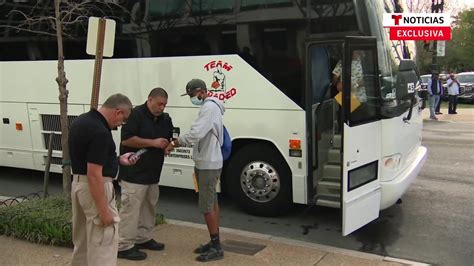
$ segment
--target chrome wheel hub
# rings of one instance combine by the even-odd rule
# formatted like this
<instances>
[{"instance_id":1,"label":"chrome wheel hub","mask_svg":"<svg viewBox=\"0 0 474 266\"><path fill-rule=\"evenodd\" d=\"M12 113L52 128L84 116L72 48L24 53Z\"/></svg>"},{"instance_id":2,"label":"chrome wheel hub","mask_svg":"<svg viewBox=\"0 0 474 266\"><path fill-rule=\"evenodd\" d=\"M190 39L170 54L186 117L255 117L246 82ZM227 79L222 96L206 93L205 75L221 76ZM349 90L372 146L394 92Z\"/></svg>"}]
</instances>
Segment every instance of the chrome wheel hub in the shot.
<instances>
[{"instance_id":1,"label":"chrome wheel hub","mask_svg":"<svg viewBox=\"0 0 474 266\"><path fill-rule=\"evenodd\" d=\"M275 198L278 194L280 189L280 179L278 174L274 168L269 164L265 162L261 161L256 161L248 164L244 167L240 175L240 179L241 187L245 194L251 199L258 202L266 202L270 201Z\"/></svg>"}]
</instances>

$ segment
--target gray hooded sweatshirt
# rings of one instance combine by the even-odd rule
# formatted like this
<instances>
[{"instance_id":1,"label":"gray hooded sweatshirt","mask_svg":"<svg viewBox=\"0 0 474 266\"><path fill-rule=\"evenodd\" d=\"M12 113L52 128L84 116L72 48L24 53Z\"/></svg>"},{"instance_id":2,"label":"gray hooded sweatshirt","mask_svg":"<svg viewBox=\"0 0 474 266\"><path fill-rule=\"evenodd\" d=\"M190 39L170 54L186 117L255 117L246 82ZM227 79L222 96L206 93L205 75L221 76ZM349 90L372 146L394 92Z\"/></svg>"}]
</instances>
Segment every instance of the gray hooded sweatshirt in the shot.
<instances>
[{"instance_id":1,"label":"gray hooded sweatshirt","mask_svg":"<svg viewBox=\"0 0 474 266\"><path fill-rule=\"evenodd\" d=\"M197 118L193 123L188 133L181 134L178 139L180 145L194 144L193 153L193 159L195 163L195 167L199 169L220 169L223 165L223 160L221 150L221 143L223 143L223 116L225 109L222 103L218 99L211 97L207 97L201 107Z\"/></svg>"}]
</instances>

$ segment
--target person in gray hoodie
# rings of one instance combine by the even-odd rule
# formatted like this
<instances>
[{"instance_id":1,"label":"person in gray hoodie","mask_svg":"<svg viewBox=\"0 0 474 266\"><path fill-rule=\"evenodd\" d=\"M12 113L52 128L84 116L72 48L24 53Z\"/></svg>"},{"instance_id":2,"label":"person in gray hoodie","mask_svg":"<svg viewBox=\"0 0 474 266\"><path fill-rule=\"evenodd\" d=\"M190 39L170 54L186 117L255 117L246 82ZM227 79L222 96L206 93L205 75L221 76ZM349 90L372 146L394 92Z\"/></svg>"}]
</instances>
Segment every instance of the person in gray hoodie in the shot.
<instances>
[{"instance_id":1,"label":"person in gray hoodie","mask_svg":"<svg viewBox=\"0 0 474 266\"><path fill-rule=\"evenodd\" d=\"M194 252L200 255L195 259L199 261L208 261L222 259L224 255L220 242L219 235L219 208L216 189L217 182L221 175L223 164L223 160L221 150L221 143L223 143L223 115L225 110L223 104L217 99L212 97L208 97L207 88L205 82L199 79L193 79L186 84L186 93L181 96L189 95L192 104L201 106L198 116L187 133L181 135L175 140L171 141L166 150L168 153L176 147L184 145L193 144L193 158L195 165L194 172L197 179L199 194L199 209L204 214L204 218L207 225L210 236L210 242L195 249Z\"/></svg>"}]
</instances>

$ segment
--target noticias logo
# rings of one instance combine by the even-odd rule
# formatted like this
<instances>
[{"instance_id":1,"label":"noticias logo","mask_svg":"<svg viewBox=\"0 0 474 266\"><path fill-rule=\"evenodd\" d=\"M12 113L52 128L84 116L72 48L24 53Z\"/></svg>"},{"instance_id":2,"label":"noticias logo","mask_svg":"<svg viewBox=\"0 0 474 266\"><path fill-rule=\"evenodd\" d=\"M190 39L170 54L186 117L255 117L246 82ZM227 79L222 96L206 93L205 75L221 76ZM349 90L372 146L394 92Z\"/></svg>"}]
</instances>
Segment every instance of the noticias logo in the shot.
<instances>
[{"instance_id":1,"label":"noticias logo","mask_svg":"<svg viewBox=\"0 0 474 266\"><path fill-rule=\"evenodd\" d=\"M437 13L387 13L383 15L383 26L390 29L390 40L451 40L451 20L449 14Z\"/></svg>"}]
</instances>

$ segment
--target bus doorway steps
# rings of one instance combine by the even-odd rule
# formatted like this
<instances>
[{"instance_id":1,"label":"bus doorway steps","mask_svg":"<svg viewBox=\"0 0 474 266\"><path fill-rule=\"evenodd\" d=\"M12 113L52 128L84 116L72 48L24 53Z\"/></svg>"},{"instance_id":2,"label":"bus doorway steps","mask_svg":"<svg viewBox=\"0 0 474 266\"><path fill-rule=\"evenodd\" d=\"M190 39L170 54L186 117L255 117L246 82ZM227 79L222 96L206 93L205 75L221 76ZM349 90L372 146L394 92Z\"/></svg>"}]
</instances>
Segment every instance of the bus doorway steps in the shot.
<instances>
[{"instance_id":1,"label":"bus doorway steps","mask_svg":"<svg viewBox=\"0 0 474 266\"><path fill-rule=\"evenodd\" d=\"M324 164L322 173L322 177L318 180L316 188L316 195L315 197L316 205L329 207L336 208L340 208L340 200L341 178L341 140L340 135L334 135L331 142L332 146L328 151L328 161Z\"/></svg>"}]
</instances>

